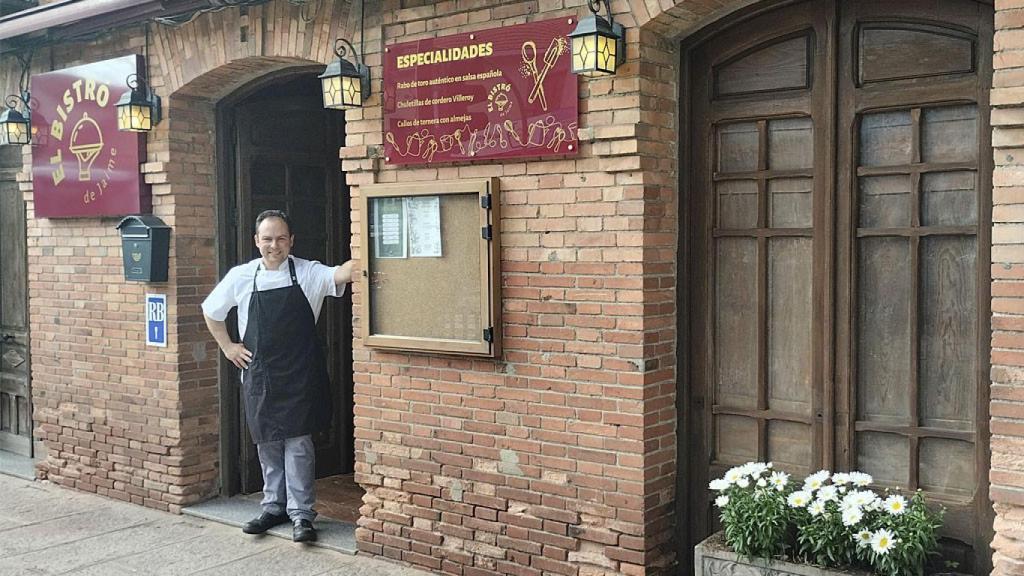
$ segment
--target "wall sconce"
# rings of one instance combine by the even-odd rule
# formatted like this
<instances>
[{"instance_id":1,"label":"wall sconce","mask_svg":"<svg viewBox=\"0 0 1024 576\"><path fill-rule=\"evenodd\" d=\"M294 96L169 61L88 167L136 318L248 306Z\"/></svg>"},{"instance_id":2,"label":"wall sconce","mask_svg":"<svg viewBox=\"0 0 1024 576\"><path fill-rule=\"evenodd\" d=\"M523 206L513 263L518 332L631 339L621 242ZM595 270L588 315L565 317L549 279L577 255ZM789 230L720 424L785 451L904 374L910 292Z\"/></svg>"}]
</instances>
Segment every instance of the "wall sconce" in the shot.
<instances>
[{"instance_id":1,"label":"wall sconce","mask_svg":"<svg viewBox=\"0 0 1024 576\"><path fill-rule=\"evenodd\" d=\"M335 52L337 59L332 62L319 77L322 84L322 92L324 107L328 109L347 109L361 107L366 98L370 96L370 71L359 59L355 64L344 58L349 51L356 55L353 45L347 39L338 39L335 43Z\"/></svg>"},{"instance_id":2,"label":"wall sconce","mask_svg":"<svg viewBox=\"0 0 1024 576\"><path fill-rule=\"evenodd\" d=\"M116 104L119 131L140 132L149 132L161 119L161 99L150 88L147 81L136 74L130 74L125 81L131 90L124 93Z\"/></svg>"},{"instance_id":3,"label":"wall sconce","mask_svg":"<svg viewBox=\"0 0 1024 576\"><path fill-rule=\"evenodd\" d=\"M609 0L603 0L608 16L607 20L599 15L601 0L588 0L588 7L593 14L580 19L574 31L569 34L572 54L572 73L590 76L614 74L616 69L625 59L625 30L623 26L615 23L610 10Z\"/></svg>"},{"instance_id":4,"label":"wall sconce","mask_svg":"<svg viewBox=\"0 0 1024 576\"><path fill-rule=\"evenodd\" d=\"M9 95L5 102L8 108L0 114L0 145L28 145L31 141L31 113L29 105L30 95L26 90L23 95ZM24 114L18 111L17 106L20 101L24 110Z\"/></svg>"}]
</instances>

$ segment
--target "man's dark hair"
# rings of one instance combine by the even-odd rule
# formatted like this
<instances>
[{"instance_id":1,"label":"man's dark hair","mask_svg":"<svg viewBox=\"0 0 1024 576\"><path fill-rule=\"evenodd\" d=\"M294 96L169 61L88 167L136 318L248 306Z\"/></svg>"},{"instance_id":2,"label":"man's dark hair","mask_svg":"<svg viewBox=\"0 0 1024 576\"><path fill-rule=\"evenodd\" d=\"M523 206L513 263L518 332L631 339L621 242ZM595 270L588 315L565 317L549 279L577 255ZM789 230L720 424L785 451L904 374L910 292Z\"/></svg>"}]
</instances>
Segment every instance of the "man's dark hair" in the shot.
<instances>
[{"instance_id":1,"label":"man's dark hair","mask_svg":"<svg viewBox=\"0 0 1024 576\"><path fill-rule=\"evenodd\" d=\"M288 216L284 211L271 209L272 210L265 210L257 216L255 223L254 233L258 235L258 230L261 223L268 218L278 218L284 221L288 229L289 235L292 235L291 226L291 222Z\"/></svg>"}]
</instances>

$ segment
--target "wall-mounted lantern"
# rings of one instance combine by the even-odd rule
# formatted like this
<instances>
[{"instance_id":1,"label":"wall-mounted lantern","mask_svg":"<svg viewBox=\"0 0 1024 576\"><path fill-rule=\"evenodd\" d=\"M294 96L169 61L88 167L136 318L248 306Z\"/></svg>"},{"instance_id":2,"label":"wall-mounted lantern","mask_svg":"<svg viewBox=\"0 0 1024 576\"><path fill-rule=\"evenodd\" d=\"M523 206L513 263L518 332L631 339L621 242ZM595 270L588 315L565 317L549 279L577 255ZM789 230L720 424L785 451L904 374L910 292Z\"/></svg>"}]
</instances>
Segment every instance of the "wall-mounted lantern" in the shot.
<instances>
[{"instance_id":1,"label":"wall-mounted lantern","mask_svg":"<svg viewBox=\"0 0 1024 576\"><path fill-rule=\"evenodd\" d=\"M337 57L325 70L319 77L322 84L322 92L324 107L330 109L342 109L359 108L370 94L370 70L357 58L355 65L344 57L349 52L357 56L352 44L347 39L338 39L335 43L335 53Z\"/></svg>"},{"instance_id":2,"label":"wall-mounted lantern","mask_svg":"<svg viewBox=\"0 0 1024 576\"><path fill-rule=\"evenodd\" d=\"M31 143L31 112L29 106L30 96L27 91L22 95L9 95L6 100L7 109L0 113L0 145L25 145ZM18 111L19 102L25 113Z\"/></svg>"},{"instance_id":3,"label":"wall-mounted lantern","mask_svg":"<svg viewBox=\"0 0 1024 576\"><path fill-rule=\"evenodd\" d=\"M132 74L127 77L126 82L130 90L124 93L116 104L119 131L142 132L149 132L161 119L161 99L150 88L147 81L136 74Z\"/></svg>"},{"instance_id":4,"label":"wall-mounted lantern","mask_svg":"<svg viewBox=\"0 0 1024 576\"><path fill-rule=\"evenodd\" d=\"M608 16L607 20L599 15L601 0L588 0L588 7L592 14L580 19L575 29L570 34L573 73L590 76L614 74L616 69L625 59L625 30L623 26L614 22L610 9L609 0L603 0Z\"/></svg>"}]
</instances>

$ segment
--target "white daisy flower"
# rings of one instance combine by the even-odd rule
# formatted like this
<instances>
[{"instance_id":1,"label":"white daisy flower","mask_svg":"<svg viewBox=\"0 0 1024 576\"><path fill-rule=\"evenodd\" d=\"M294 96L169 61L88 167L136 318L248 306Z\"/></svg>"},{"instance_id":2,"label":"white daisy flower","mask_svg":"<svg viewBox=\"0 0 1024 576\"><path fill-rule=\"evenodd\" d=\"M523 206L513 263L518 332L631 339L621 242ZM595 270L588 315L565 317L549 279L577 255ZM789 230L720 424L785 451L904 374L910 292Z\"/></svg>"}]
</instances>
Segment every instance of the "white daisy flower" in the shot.
<instances>
[{"instance_id":1,"label":"white daisy flower","mask_svg":"<svg viewBox=\"0 0 1024 576\"><path fill-rule=\"evenodd\" d=\"M873 483L873 479L871 475L865 473L859 472L850 472L850 478L853 484L858 487L866 487Z\"/></svg>"},{"instance_id":2,"label":"white daisy flower","mask_svg":"<svg viewBox=\"0 0 1024 576\"><path fill-rule=\"evenodd\" d=\"M744 474L740 467L733 467L726 472L723 478L731 484L735 484Z\"/></svg>"},{"instance_id":3,"label":"white daisy flower","mask_svg":"<svg viewBox=\"0 0 1024 576\"><path fill-rule=\"evenodd\" d=\"M842 520L844 525L850 527L857 525L863 518L863 513L860 508L855 507L851 507L842 512Z\"/></svg>"},{"instance_id":4,"label":"white daisy flower","mask_svg":"<svg viewBox=\"0 0 1024 576\"><path fill-rule=\"evenodd\" d=\"M833 484L839 486L850 482L850 475L847 473L837 472L832 475L831 479Z\"/></svg>"},{"instance_id":5,"label":"white daisy flower","mask_svg":"<svg viewBox=\"0 0 1024 576\"><path fill-rule=\"evenodd\" d=\"M723 508L727 505L729 501L729 497L726 495L720 495L715 500L715 505L719 508Z\"/></svg>"},{"instance_id":6,"label":"white daisy flower","mask_svg":"<svg viewBox=\"0 0 1024 576\"><path fill-rule=\"evenodd\" d=\"M831 474L828 470L820 470L812 474L807 479L813 478L823 483L830 478Z\"/></svg>"},{"instance_id":7,"label":"white daisy flower","mask_svg":"<svg viewBox=\"0 0 1024 576\"><path fill-rule=\"evenodd\" d=\"M805 491L796 491L789 495L787 499L788 505L793 508L805 508L811 499L811 495Z\"/></svg>"},{"instance_id":8,"label":"white daisy flower","mask_svg":"<svg viewBox=\"0 0 1024 576\"><path fill-rule=\"evenodd\" d=\"M783 472L773 472L769 478L769 482L776 490L781 491L788 485L789 475Z\"/></svg>"},{"instance_id":9,"label":"white daisy flower","mask_svg":"<svg viewBox=\"0 0 1024 576\"><path fill-rule=\"evenodd\" d=\"M903 496L897 495L892 495L884 500L884 508L890 515L900 515L906 512L907 501Z\"/></svg>"},{"instance_id":10,"label":"white daisy flower","mask_svg":"<svg viewBox=\"0 0 1024 576\"><path fill-rule=\"evenodd\" d=\"M828 485L820 488L816 496L823 501L833 501L838 499L836 486Z\"/></svg>"},{"instance_id":11,"label":"white daisy flower","mask_svg":"<svg viewBox=\"0 0 1024 576\"><path fill-rule=\"evenodd\" d=\"M852 503L861 508L868 507L872 505L878 500L878 496L873 492L869 490L863 490L859 491L853 492L846 497L851 499Z\"/></svg>"},{"instance_id":12,"label":"white daisy flower","mask_svg":"<svg viewBox=\"0 0 1024 576\"><path fill-rule=\"evenodd\" d=\"M750 480L745 476L741 476L736 482L736 485L741 488L747 488L750 484Z\"/></svg>"},{"instance_id":13,"label":"white daisy flower","mask_svg":"<svg viewBox=\"0 0 1024 576\"><path fill-rule=\"evenodd\" d=\"M820 489L823 485L822 481L818 478L808 477L805 481L803 489L807 491L814 491Z\"/></svg>"},{"instance_id":14,"label":"white daisy flower","mask_svg":"<svg viewBox=\"0 0 1024 576\"><path fill-rule=\"evenodd\" d=\"M752 462L745 465L746 471L749 476L756 477L761 475L768 470L767 464L759 462Z\"/></svg>"},{"instance_id":15,"label":"white daisy flower","mask_svg":"<svg viewBox=\"0 0 1024 576\"><path fill-rule=\"evenodd\" d=\"M764 478L758 478L757 482L756 480L756 485L759 487L766 487L767 485L767 480Z\"/></svg>"},{"instance_id":16,"label":"white daisy flower","mask_svg":"<svg viewBox=\"0 0 1024 576\"><path fill-rule=\"evenodd\" d=\"M859 548L866 548L871 546L872 535L871 531L865 529L860 531L853 536L854 540L856 541Z\"/></svg>"},{"instance_id":17,"label":"white daisy flower","mask_svg":"<svg viewBox=\"0 0 1024 576\"><path fill-rule=\"evenodd\" d=\"M892 549L895 544L894 536L891 531L884 529L880 529L873 534L871 540L871 546L873 551L878 554L883 555L887 554Z\"/></svg>"},{"instance_id":18,"label":"white daisy flower","mask_svg":"<svg viewBox=\"0 0 1024 576\"><path fill-rule=\"evenodd\" d=\"M821 500L816 500L810 504L807 509L811 516L817 516L823 514L825 511L825 503Z\"/></svg>"},{"instance_id":19,"label":"white daisy flower","mask_svg":"<svg viewBox=\"0 0 1024 576\"><path fill-rule=\"evenodd\" d=\"M731 483L727 481L723 478L724 479L718 479L712 480L709 484L709 489L716 491L723 491L730 487Z\"/></svg>"}]
</instances>

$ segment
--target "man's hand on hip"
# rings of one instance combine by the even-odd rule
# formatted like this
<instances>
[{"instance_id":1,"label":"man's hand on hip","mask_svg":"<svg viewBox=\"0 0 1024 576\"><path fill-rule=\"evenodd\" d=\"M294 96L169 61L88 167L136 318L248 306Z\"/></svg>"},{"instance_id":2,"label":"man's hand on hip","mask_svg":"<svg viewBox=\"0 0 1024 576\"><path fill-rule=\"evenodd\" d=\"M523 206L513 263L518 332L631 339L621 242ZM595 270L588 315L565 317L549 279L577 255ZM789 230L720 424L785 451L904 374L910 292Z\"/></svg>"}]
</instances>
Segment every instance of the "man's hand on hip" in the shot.
<instances>
[{"instance_id":1,"label":"man's hand on hip","mask_svg":"<svg viewBox=\"0 0 1024 576\"><path fill-rule=\"evenodd\" d=\"M231 343L222 348L223 355L236 366L240 369L247 369L252 359L252 353L241 343Z\"/></svg>"}]
</instances>

